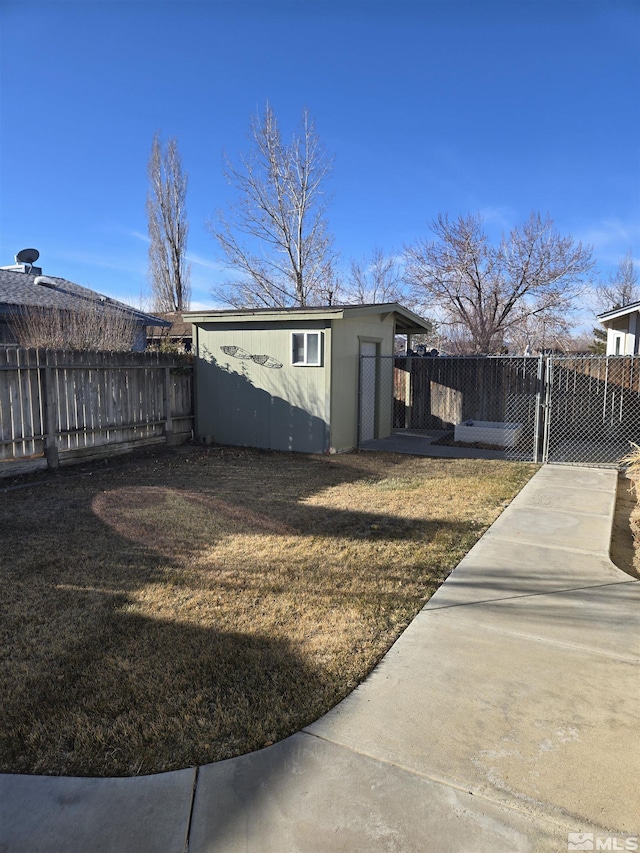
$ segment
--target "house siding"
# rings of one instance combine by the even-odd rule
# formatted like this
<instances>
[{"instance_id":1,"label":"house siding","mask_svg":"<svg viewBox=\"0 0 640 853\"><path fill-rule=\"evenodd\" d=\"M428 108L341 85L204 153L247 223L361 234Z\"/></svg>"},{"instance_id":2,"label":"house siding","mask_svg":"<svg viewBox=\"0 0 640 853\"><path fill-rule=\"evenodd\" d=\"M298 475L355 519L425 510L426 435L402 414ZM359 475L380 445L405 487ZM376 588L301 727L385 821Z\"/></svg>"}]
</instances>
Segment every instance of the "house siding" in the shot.
<instances>
[{"instance_id":1,"label":"house siding","mask_svg":"<svg viewBox=\"0 0 640 853\"><path fill-rule=\"evenodd\" d=\"M638 354L638 335L640 323L638 321L638 312L607 322L607 355L633 355ZM619 341L618 352L616 352L616 341Z\"/></svg>"}]
</instances>

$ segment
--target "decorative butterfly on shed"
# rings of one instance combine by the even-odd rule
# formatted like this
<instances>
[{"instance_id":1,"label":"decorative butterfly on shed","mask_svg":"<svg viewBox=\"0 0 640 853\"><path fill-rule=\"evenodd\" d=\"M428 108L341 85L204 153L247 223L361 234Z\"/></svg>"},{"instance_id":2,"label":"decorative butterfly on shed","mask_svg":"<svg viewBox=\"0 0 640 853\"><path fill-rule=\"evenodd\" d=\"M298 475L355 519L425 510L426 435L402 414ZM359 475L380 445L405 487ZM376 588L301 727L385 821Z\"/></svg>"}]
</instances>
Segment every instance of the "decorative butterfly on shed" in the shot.
<instances>
[{"instance_id":1,"label":"decorative butterfly on shed","mask_svg":"<svg viewBox=\"0 0 640 853\"><path fill-rule=\"evenodd\" d=\"M281 363L272 357L267 355L253 355L240 347L236 346L220 346L221 350L228 355L239 359L250 360L262 366L273 369L278 369L283 367L282 363Z\"/></svg>"}]
</instances>

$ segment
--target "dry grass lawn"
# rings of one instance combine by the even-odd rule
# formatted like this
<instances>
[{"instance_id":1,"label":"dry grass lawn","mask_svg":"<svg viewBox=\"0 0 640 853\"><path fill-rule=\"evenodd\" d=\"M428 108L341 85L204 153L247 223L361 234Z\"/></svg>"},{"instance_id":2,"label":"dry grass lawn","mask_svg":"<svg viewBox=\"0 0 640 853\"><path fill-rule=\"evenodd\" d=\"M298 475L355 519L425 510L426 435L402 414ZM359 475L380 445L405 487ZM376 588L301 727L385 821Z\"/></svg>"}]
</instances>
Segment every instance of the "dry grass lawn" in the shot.
<instances>
[{"instance_id":1,"label":"dry grass lawn","mask_svg":"<svg viewBox=\"0 0 640 853\"><path fill-rule=\"evenodd\" d=\"M0 695L0 770L5 772L106 776L150 773L210 762L256 749L295 732L325 712L361 681L476 540L534 472L534 466L507 462L433 459L365 453L325 457L227 449L184 448L22 481L12 488L0 483Z\"/></svg>"}]
</instances>

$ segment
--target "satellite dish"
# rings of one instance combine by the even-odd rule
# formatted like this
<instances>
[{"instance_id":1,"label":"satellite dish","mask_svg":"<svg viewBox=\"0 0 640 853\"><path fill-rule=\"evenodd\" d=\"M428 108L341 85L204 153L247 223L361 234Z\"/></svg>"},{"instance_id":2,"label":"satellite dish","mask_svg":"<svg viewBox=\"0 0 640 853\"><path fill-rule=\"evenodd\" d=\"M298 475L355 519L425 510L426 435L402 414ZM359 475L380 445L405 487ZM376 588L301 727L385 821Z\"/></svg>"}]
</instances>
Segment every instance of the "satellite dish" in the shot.
<instances>
[{"instance_id":1,"label":"satellite dish","mask_svg":"<svg viewBox=\"0 0 640 853\"><path fill-rule=\"evenodd\" d=\"M16 263L19 263L32 265L38 260L39 256L39 251L35 249L31 248L27 248L20 251L15 257L16 259Z\"/></svg>"}]
</instances>

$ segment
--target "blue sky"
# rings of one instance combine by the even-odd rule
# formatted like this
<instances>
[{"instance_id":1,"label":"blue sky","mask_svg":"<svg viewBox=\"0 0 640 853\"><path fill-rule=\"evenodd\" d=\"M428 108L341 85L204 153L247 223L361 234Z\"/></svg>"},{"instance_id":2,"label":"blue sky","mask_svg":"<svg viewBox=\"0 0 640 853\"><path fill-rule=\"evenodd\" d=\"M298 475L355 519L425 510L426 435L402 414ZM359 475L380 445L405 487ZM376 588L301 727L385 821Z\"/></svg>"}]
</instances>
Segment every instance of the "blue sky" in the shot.
<instances>
[{"instance_id":1,"label":"blue sky","mask_svg":"<svg viewBox=\"0 0 640 853\"><path fill-rule=\"evenodd\" d=\"M559 230L594 245L599 272L606 277L630 248L640 261L640 0L496 0L412 2L377 0L263 2L77 0L73 2L0 0L0 264L10 264L19 248L38 247L44 271L137 303L147 286L146 165L154 131L176 137L189 182L188 203L194 308L215 306L210 287L224 276L216 247L204 224L234 196L222 176L222 150L233 157L245 148L249 118L270 101L286 137L294 129L303 107L309 108L325 147L334 155L329 220L344 267L378 245L390 253L423 235L438 213L461 214L482 212L493 236L525 220L532 210L550 214Z\"/></svg>"}]
</instances>

